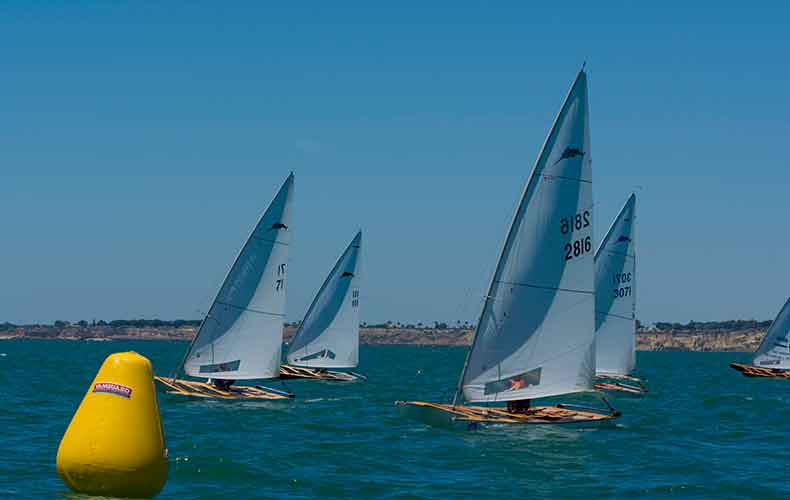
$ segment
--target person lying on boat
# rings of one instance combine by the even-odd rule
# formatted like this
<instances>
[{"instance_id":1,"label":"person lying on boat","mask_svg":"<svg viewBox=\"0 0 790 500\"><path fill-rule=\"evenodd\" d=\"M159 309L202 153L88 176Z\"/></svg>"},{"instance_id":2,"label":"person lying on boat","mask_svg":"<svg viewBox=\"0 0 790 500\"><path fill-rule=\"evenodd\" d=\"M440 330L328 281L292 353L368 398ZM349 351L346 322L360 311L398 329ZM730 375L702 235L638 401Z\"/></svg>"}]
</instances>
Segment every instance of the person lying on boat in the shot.
<instances>
[{"instance_id":1,"label":"person lying on boat","mask_svg":"<svg viewBox=\"0 0 790 500\"><path fill-rule=\"evenodd\" d=\"M528 398L523 400L515 400L507 402L507 411L510 413L528 413L530 409L531 402Z\"/></svg>"},{"instance_id":2,"label":"person lying on boat","mask_svg":"<svg viewBox=\"0 0 790 500\"><path fill-rule=\"evenodd\" d=\"M513 391L526 388L528 387L529 383L519 375L514 377L509 380L509 386L508 390Z\"/></svg>"},{"instance_id":3,"label":"person lying on boat","mask_svg":"<svg viewBox=\"0 0 790 500\"><path fill-rule=\"evenodd\" d=\"M235 381L236 380L230 379L213 379L212 384L218 389L228 391Z\"/></svg>"}]
</instances>

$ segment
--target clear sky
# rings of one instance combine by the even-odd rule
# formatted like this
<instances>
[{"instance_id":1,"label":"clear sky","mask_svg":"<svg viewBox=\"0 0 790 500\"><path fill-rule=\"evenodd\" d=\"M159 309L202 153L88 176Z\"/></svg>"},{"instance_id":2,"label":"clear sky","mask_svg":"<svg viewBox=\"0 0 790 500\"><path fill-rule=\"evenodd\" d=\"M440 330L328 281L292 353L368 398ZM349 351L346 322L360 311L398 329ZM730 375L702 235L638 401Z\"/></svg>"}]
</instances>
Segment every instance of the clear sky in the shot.
<instances>
[{"instance_id":1,"label":"clear sky","mask_svg":"<svg viewBox=\"0 0 790 500\"><path fill-rule=\"evenodd\" d=\"M365 274L361 315L366 322L475 320L518 196L553 118L578 68L585 59L589 70L596 229L599 239L632 189L638 193L638 311L643 322L773 317L790 293L789 229L790 143L790 36L788 3L666 2L577 2L543 2L454 2L438 3L380 2L302 2L299 6L275 7L273 2L3 2L0 6L0 321L49 322L56 319L199 318L208 306L244 239L290 170L296 174L296 202L288 303L289 320L300 319L331 266L359 227L364 230Z\"/></svg>"}]
</instances>

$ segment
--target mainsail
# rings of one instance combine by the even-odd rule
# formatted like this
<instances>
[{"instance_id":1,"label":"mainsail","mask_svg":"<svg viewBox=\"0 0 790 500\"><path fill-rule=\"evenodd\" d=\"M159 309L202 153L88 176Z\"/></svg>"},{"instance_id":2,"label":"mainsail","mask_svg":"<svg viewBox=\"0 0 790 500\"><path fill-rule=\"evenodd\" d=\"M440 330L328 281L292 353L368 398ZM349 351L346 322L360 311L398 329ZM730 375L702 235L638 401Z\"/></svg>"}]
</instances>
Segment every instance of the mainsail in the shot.
<instances>
[{"instance_id":1,"label":"mainsail","mask_svg":"<svg viewBox=\"0 0 790 500\"><path fill-rule=\"evenodd\" d=\"M184 362L184 370L188 375L215 379L251 379L274 378L279 376L283 330L285 315L287 261L291 227L291 209L294 179L292 173L287 179L249 237L225 279L207 315L204 319Z\"/></svg>"},{"instance_id":2,"label":"mainsail","mask_svg":"<svg viewBox=\"0 0 790 500\"><path fill-rule=\"evenodd\" d=\"M611 226L595 254L596 324L596 372L600 374L627 375L635 368L635 336L636 330L635 307L636 300L635 291L635 195L631 194Z\"/></svg>"},{"instance_id":3,"label":"mainsail","mask_svg":"<svg viewBox=\"0 0 790 500\"><path fill-rule=\"evenodd\" d=\"M586 73L582 69L577 76L548 135L522 195L498 262L475 333L475 337L461 381L465 400L472 402L486 402L528 399L591 390L594 373L594 262L592 240L592 186Z\"/></svg>"},{"instance_id":4,"label":"mainsail","mask_svg":"<svg viewBox=\"0 0 790 500\"><path fill-rule=\"evenodd\" d=\"M357 234L338 260L315 297L290 346L287 356L288 363L299 366L317 368L352 368L358 365L359 333L359 299L361 230Z\"/></svg>"},{"instance_id":5,"label":"mainsail","mask_svg":"<svg viewBox=\"0 0 790 500\"><path fill-rule=\"evenodd\" d=\"M753 365L761 367L783 369L790 369L790 298L784 306L769 328L753 359Z\"/></svg>"}]
</instances>

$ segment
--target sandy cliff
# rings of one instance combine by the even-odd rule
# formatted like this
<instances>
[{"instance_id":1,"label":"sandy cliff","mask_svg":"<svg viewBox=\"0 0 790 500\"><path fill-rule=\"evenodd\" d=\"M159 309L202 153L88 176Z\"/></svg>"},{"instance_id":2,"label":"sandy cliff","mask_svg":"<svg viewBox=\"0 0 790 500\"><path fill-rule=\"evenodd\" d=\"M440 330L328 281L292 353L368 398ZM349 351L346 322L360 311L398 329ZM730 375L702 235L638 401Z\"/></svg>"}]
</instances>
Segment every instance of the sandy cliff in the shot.
<instances>
[{"instance_id":1,"label":"sandy cliff","mask_svg":"<svg viewBox=\"0 0 790 500\"><path fill-rule=\"evenodd\" d=\"M637 336L637 350L722 351L755 351L765 332L760 329L745 329L743 330L686 330L682 331L664 330L640 331ZM78 326L57 327L48 325L11 327L0 333L0 339L17 338L82 340L163 340L188 341L192 339L196 331L195 326L167 327L115 327L107 325L82 327ZM361 341L365 344L386 344L463 346L470 345L473 333L470 329L405 328L391 327L389 328L362 328L361 333ZM292 326L288 326L285 333L286 341L290 340L296 329Z\"/></svg>"}]
</instances>

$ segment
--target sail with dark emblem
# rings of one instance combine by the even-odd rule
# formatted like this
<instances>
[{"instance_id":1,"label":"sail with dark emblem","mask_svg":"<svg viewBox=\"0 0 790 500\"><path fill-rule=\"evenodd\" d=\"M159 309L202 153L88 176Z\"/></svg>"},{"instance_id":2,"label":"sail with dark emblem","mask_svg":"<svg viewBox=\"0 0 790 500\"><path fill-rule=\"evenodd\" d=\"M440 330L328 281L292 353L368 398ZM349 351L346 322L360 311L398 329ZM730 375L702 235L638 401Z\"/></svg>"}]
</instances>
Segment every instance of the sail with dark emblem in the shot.
<instances>
[{"instance_id":1,"label":"sail with dark emblem","mask_svg":"<svg viewBox=\"0 0 790 500\"><path fill-rule=\"evenodd\" d=\"M287 356L288 363L297 366L313 368L352 368L358 365L359 337L359 309L361 245L362 234L360 230L345 250L322 285L301 324L289 348Z\"/></svg>"},{"instance_id":2,"label":"sail with dark emblem","mask_svg":"<svg viewBox=\"0 0 790 500\"><path fill-rule=\"evenodd\" d=\"M635 252L636 198L632 193L608 230L595 255L596 279L596 373L600 375L628 375L635 369L635 352L636 318L635 314L636 294Z\"/></svg>"},{"instance_id":3,"label":"sail with dark emblem","mask_svg":"<svg viewBox=\"0 0 790 500\"><path fill-rule=\"evenodd\" d=\"M756 352L753 360L753 364L758 367L790 370L790 298L784 306L772 323Z\"/></svg>"},{"instance_id":4,"label":"sail with dark emblem","mask_svg":"<svg viewBox=\"0 0 790 500\"><path fill-rule=\"evenodd\" d=\"M595 319L592 177L588 115L587 76L582 69L575 80L548 135L518 204L487 295L461 382L464 398L470 402L491 402L529 399L592 390L595 367L594 347Z\"/></svg>"},{"instance_id":5,"label":"sail with dark emblem","mask_svg":"<svg viewBox=\"0 0 790 500\"><path fill-rule=\"evenodd\" d=\"M279 372L285 315L288 251L291 234L291 219L294 178L291 173L255 227L236 259L201 325L184 363L184 371L191 376L215 379L262 379L279 377Z\"/></svg>"}]
</instances>

